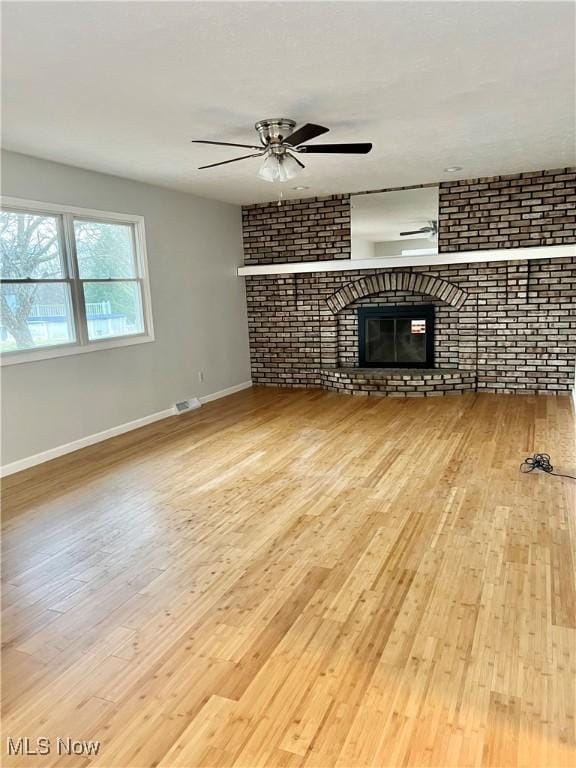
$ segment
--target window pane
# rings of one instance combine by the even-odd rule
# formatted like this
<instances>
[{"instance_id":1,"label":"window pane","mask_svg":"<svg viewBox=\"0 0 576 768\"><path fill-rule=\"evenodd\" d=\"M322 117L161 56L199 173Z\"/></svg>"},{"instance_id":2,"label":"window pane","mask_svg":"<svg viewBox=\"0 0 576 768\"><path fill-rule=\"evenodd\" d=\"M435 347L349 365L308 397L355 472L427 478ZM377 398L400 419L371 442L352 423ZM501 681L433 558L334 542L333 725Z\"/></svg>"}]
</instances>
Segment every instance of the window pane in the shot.
<instances>
[{"instance_id":1,"label":"window pane","mask_svg":"<svg viewBox=\"0 0 576 768\"><path fill-rule=\"evenodd\" d=\"M0 245L1 277L5 279L19 279L23 278L44 279L50 278L57 279L65 276L62 265L59 237L58 217L6 211L0 211Z\"/></svg>"},{"instance_id":2,"label":"window pane","mask_svg":"<svg viewBox=\"0 0 576 768\"><path fill-rule=\"evenodd\" d=\"M84 291L89 340L94 340L144 333L144 326L139 282L118 282L109 283L84 283Z\"/></svg>"},{"instance_id":3,"label":"window pane","mask_svg":"<svg viewBox=\"0 0 576 768\"><path fill-rule=\"evenodd\" d=\"M80 278L89 279L124 278L136 277L133 240L133 229L132 225L102 223L98 222L75 220L74 227L79 273Z\"/></svg>"},{"instance_id":4,"label":"window pane","mask_svg":"<svg viewBox=\"0 0 576 768\"><path fill-rule=\"evenodd\" d=\"M37 348L75 342L69 287L64 283L32 283L30 284L4 284L0 286L1 309L0 316L0 351L4 352Z\"/></svg>"}]
</instances>

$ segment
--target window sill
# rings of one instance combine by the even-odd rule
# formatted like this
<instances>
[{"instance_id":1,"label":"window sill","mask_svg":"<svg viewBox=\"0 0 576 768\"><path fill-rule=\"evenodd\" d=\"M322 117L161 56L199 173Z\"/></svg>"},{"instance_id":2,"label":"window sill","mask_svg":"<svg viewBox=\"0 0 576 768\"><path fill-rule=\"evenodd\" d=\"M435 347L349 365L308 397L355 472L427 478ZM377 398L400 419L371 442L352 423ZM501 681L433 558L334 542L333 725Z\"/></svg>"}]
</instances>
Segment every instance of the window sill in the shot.
<instances>
[{"instance_id":1,"label":"window sill","mask_svg":"<svg viewBox=\"0 0 576 768\"><path fill-rule=\"evenodd\" d=\"M51 359L124 347L152 342L156 339L153 334L141 334L132 336L125 336L120 338L91 342L86 345L73 344L42 348L40 349L6 353L0 356L0 367L43 361Z\"/></svg>"}]
</instances>

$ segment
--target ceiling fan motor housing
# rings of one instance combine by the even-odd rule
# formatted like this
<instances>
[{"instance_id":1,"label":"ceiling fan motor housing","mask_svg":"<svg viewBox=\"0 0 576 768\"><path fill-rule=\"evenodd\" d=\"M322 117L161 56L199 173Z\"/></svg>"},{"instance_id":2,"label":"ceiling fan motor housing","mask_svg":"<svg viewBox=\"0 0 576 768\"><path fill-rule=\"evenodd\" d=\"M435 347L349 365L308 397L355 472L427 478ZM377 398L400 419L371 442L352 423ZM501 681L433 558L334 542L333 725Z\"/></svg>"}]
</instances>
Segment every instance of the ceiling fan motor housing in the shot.
<instances>
[{"instance_id":1,"label":"ceiling fan motor housing","mask_svg":"<svg viewBox=\"0 0 576 768\"><path fill-rule=\"evenodd\" d=\"M295 121L285 118L276 118L258 121L255 125L257 131L264 146L270 148L273 153L282 154L284 150L282 146L283 141L293 132L296 125Z\"/></svg>"}]
</instances>

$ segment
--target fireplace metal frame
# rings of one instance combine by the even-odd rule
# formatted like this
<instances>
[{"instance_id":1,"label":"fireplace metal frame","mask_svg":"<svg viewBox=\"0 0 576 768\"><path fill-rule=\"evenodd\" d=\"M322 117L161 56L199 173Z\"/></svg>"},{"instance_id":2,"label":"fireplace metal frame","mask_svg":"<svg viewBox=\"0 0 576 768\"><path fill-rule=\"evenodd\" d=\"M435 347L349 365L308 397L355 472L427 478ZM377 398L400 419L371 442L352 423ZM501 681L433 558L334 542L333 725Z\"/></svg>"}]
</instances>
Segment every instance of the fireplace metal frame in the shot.
<instances>
[{"instance_id":1,"label":"fireplace metal frame","mask_svg":"<svg viewBox=\"0 0 576 768\"><path fill-rule=\"evenodd\" d=\"M358 307L358 350L360 367L385 368L434 368L434 339L435 333L434 324L434 305L402 305L400 306L366 307ZM402 317L409 317L416 320L421 319L426 320L426 361L418 363L410 362L404 363L396 362L390 363L368 362L365 357L365 319L371 317L395 318Z\"/></svg>"}]
</instances>

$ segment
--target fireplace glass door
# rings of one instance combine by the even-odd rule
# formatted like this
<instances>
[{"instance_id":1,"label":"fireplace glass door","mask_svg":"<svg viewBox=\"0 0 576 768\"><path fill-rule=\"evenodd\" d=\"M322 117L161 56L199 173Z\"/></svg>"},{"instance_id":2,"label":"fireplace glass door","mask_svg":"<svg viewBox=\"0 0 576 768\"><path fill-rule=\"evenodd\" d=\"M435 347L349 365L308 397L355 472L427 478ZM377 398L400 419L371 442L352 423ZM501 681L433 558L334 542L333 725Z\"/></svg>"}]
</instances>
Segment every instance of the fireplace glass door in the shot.
<instances>
[{"instance_id":1,"label":"fireplace glass door","mask_svg":"<svg viewBox=\"0 0 576 768\"><path fill-rule=\"evenodd\" d=\"M434 361L433 345L434 339L434 307L426 305L417 306L360 308L358 316L359 322L359 362L361 367L433 367Z\"/></svg>"}]
</instances>

